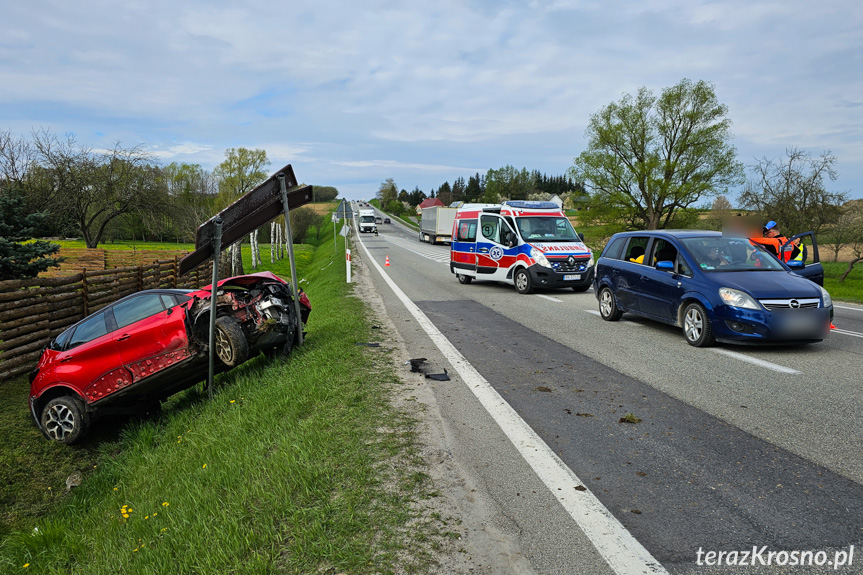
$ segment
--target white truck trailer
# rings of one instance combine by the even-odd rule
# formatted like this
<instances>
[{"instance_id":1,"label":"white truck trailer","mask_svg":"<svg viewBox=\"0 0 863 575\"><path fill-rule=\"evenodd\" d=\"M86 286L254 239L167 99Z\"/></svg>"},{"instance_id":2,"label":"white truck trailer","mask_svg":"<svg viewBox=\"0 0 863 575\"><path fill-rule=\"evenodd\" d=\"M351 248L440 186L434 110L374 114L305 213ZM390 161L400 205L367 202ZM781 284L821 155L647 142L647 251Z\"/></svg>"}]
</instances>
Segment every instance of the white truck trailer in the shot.
<instances>
[{"instance_id":1,"label":"white truck trailer","mask_svg":"<svg viewBox=\"0 0 863 575\"><path fill-rule=\"evenodd\" d=\"M452 238L452 231L457 208L451 208L439 206L435 206L423 209L421 216L419 238L420 242L428 242L433 244L439 241L447 243L451 242Z\"/></svg>"},{"instance_id":2,"label":"white truck trailer","mask_svg":"<svg viewBox=\"0 0 863 575\"><path fill-rule=\"evenodd\" d=\"M376 230L375 215L375 211L372 209L359 209L359 232L373 232Z\"/></svg>"}]
</instances>

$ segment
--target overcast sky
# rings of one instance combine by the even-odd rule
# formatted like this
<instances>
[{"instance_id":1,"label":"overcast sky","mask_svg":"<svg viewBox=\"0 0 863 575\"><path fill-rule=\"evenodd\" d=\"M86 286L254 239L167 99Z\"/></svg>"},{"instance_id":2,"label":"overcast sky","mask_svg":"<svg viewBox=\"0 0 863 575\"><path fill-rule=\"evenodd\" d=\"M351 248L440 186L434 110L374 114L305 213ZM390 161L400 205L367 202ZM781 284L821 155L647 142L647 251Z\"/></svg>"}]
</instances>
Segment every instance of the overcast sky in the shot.
<instances>
[{"instance_id":1,"label":"overcast sky","mask_svg":"<svg viewBox=\"0 0 863 575\"><path fill-rule=\"evenodd\" d=\"M197 163L211 170L231 147L263 148L271 159L270 173L290 162L300 182L338 187L343 198L372 198L385 178L393 178L400 189L429 189L506 165L562 175L586 145L584 130L591 114L645 85L657 94L684 78L713 82L718 99L728 107L739 160L748 165L763 157L779 158L790 145L818 154L828 149L838 157L839 178L827 188L863 198L863 8L859 1L602 1L514 2L496 1L374 2L153 1L149 2L0 0L0 129L27 136L34 127L74 134L79 143L96 148L140 145L163 161Z\"/></svg>"}]
</instances>

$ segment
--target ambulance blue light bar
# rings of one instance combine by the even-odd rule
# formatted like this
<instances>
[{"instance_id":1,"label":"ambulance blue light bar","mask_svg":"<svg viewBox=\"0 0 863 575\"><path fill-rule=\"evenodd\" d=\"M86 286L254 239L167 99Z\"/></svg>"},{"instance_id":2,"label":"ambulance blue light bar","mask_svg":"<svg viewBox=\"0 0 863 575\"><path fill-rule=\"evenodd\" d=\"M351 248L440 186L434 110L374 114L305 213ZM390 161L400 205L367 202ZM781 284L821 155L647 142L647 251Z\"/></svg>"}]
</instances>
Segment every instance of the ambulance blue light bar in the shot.
<instances>
[{"instance_id":1,"label":"ambulance blue light bar","mask_svg":"<svg viewBox=\"0 0 863 575\"><path fill-rule=\"evenodd\" d=\"M503 204L516 209L551 209L560 210L559 206L553 202L547 201L505 201Z\"/></svg>"}]
</instances>

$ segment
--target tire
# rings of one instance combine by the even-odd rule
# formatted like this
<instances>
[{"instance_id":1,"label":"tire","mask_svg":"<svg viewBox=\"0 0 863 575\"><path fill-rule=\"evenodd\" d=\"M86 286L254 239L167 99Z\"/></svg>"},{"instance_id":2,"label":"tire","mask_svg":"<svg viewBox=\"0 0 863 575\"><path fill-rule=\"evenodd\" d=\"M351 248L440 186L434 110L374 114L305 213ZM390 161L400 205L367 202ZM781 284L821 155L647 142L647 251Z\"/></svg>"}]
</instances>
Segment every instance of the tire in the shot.
<instances>
[{"instance_id":1,"label":"tire","mask_svg":"<svg viewBox=\"0 0 863 575\"><path fill-rule=\"evenodd\" d=\"M216 318L216 327L215 340L216 354L219 360L228 367L234 367L241 364L249 358L249 344L241 327L234 317L226 316Z\"/></svg>"},{"instance_id":2,"label":"tire","mask_svg":"<svg viewBox=\"0 0 863 575\"><path fill-rule=\"evenodd\" d=\"M468 276L461 274L456 274L456 276L460 284L466 285L470 284L473 279L473 277L472 276Z\"/></svg>"},{"instance_id":3,"label":"tire","mask_svg":"<svg viewBox=\"0 0 863 575\"><path fill-rule=\"evenodd\" d=\"M617 307L614 295L609 287L604 287L600 290L599 299L599 311L602 318L607 321L618 321L624 313Z\"/></svg>"},{"instance_id":4,"label":"tire","mask_svg":"<svg viewBox=\"0 0 863 575\"><path fill-rule=\"evenodd\" d=\"M429 243L431 244L435 244L436 242L436 237L435 235L431 235L429 239Z\"/></svg>"},{"instance_id":5,"label":"tire","mask_svg":"<svg viewBox=\"0 0 863 575\"><path fill-rule=\"evenodd\" d=\"M587 291L590 287L589 283L588 285L580 286L572 286L572 290L577 293L582 293Z\"/></svg>"},{"instance_id":6,"label":"tire","mask_svg":"<svg viewBox=\"0 0 863 575\"><path fill-rule=\"evenodd\" d=\"M85 436L89 427L90 419L84 408L83 401L73 396L67 395L52 399L43 407L40 417L43 434L50 440L65 444L73 444Z\"/></svg>"},{"instance_id":7,"label":"tire","mask_svg":"<svg viewBox=\"0 0 863 575\"><path fill-rule=\"evenodd\" d=\"M424 235L422 231L420 231L419 234L418 238L421 243L424 242Z\"/></svg>"},{"instance_id":8,"label":"tire","mask_svg":"<svg viewBox=\"0 0 863 575\"><path fill-rule=\"evenodd\" d=\"M518 293L523 294L530 294L533 290L529 272L524 268L520 268L515 272L514 283L515 287Z\"/></svg>"},{"instance_id":9,"label":"tire","mask_svg":"<svg viewBox=\"0 0 863 575\"><path fill-rule=\"evenodd\" d=\"M692 302L685 307L683 313L683 329L685 338L690 345L697 347L706 347L715 344L715 339L711 327L710 322L705 309L700 303Z\"/></svg>"}]
</instances>

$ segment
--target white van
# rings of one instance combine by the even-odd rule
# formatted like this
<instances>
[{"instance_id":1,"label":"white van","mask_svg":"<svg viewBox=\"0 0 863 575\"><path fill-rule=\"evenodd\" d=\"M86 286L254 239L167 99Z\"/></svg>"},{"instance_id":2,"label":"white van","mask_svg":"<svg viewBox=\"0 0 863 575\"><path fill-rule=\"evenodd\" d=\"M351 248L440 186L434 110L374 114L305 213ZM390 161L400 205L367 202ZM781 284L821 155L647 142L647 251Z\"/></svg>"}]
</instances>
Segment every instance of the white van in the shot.
<instances>
[{"instance_id":1,"label":"white van","mask_svg":"<svg viewBox=\"0 0 863 575\"><path fill-rule=\"evenodd\" d=\"M594 261L592 252L583 242L583 236L575 231L565 214L552 202L508 201L501 204L466 204L459 209L455 217L451 250L450 270L462 284L469 284L473 279L498 281L513 285L520 294L530 293L536 288L554 288L569 287L578 293L590 289L594 274Z\"/></svg>"}]
</instances>

